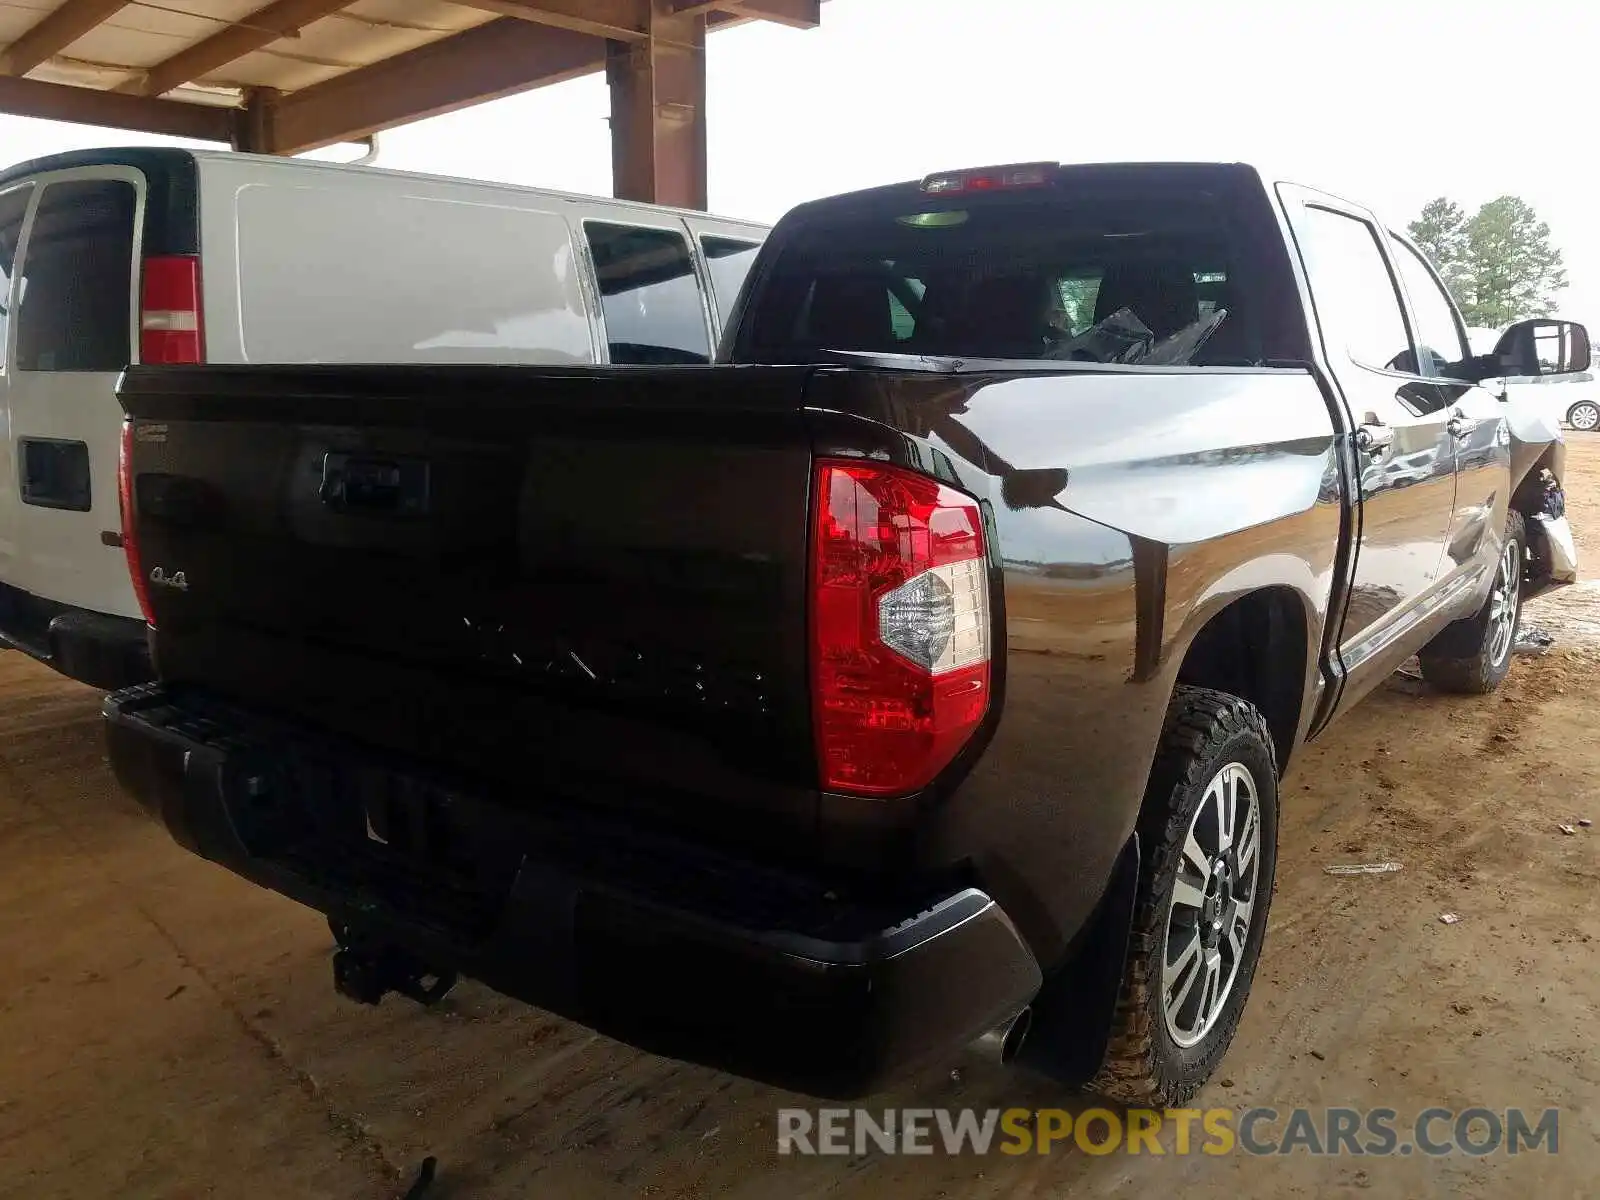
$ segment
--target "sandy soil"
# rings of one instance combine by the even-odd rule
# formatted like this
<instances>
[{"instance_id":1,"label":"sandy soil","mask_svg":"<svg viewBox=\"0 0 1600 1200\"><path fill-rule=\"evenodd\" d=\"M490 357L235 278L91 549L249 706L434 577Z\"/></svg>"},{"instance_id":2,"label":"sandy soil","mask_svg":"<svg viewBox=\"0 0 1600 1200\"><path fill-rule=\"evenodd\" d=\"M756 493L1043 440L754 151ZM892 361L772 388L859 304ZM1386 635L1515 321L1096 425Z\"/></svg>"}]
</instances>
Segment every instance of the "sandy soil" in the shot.
<instances>
[{"instance_id":1,"label":"sandy soil","mask_svg":"<svg viewBox=\"0 0 1600 1200\"><path fill-rule=\"evenodd\" d=\"M725 1075L641 1054L466 983L440 1011L393 1001L371 1011L336 999L328 982L328 935L319 918L182 854L118 792L104 765L95 696L12 654L0 655L0 1131L0 1198L267 1196L363 1200L401 1195L425 1154L441 1164L431 1197L1034 1197L1167 1194L1206 1197L1593 1197L1600 1136L1599 842L1593 826L1565 835L1559 825L1600 815L1600 749L1589 739L1600 694L1600 643L1581 636L1600 608L1586 587L1566 591L1534 615L1562 637L1547 657L1521 660L1501 694L1483 699L1442 698L1399 676L1306 752L1286 782L1279 887L1265 957L1238 1039L1202 1106L1386 1105L1409 1115L1429 1106L1563 1106L1560 1153L1478 1158L1100 1157L1071 1151L1040 1159L778 1159L774 1110L796 1099ZM1047 1086L964 1059L956 1071L909 1083L881 1104L1037 1106L1068 1102ZM1600 564L1600 437L1575 437L1569 483L1575 525L1590 532L1586 561ZM1405 865L1396 875L1336 879L1325 865L1394 859Z\"/></svg>"}]
</instances>

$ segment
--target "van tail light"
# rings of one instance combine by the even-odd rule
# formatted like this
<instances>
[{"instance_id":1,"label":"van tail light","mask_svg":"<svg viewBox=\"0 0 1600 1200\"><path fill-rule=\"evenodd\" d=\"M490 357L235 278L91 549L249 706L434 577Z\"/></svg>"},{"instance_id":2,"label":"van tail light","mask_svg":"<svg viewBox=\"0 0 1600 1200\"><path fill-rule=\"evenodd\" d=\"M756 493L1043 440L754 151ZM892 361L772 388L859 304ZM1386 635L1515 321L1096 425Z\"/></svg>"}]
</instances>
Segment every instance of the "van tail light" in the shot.
<instances>
[{"instance_id":1,"label":"van tail light","mask_svg":"<svg viewBox=\"0 0 1600 1200\"><path fill-rule=\"evenodd\" d=\"M147 579L142 565L137 538L137 524L134 503L133 472L132 457L134 445L134 427L131 419L125 419L122 428L119 458L118 485L122 542L136 597L146 623L154 627L154 618L149 596Z\"/></svg>"},{"instance_id":2,"label":"van tail light","mask_svg":"<svg viewBox=\"0 0 1600 1200\"><path fill-rule=\"evenodd\" d=\"M140 335L140 362L147 364L197 364L204 361L199 259L195 256L161 256L144 259L141 289Z\"/></svg>"},{"instance_id":3,"label":"van tail light","mask_svg":"<svg viewBox=\"0 0 1600 1200\"><path fill-rule=\"evenodd\" d=\"M990 693L990 617L984 527L978 502L930 478L885 464L834 461L817 465L811 552L811 683L820 780L824 790L874 796L906 795L927 785L951 762L976 731L987 710Z\"/></svg>"}]
</instances>

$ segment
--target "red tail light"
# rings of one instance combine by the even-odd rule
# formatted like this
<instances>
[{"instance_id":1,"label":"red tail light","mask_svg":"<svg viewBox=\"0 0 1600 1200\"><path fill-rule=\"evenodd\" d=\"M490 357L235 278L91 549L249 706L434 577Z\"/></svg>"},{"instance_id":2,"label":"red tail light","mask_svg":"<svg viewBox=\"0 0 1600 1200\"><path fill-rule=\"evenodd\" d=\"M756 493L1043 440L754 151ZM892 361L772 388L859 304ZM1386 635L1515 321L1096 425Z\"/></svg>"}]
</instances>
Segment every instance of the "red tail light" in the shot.
<instances>
[{"instance_id":1,"label":"red tail light","mask_svg":"<svg viewBox=\"0 0 1600 1200\"><path fill-rule=\"evenodd\" d=\"M141 562L136 532L137 525L134 504L132 461L134 429L131 419L125 419L122 427L118 476L122 542L135 593L142 613L147 624L154 626L153 612L149 597L147 579Z\"/></svg>"},{"instance_id":2,"label":"red tail light","mask_svg":"<svg viewBox=\"0 0 1600 1200\"><path fill-rule=\"evenodd\" d=\"M148 364L196 364L204 361L199 260L193 256L164 256L144 259L141 293L141 314L140 362Z\"/></svg>"},{"instance_id":3,"label":"red tail light","mask_svg":"<svg viewBox=\"0 0 1600 1200\"><path fill-rule=\"evenodd\" d=\"M812 541L812 669L813 709L821 783L826 790L878 796L912 793L930 783L972 737L987 710L990 690L988 577L981 511L976 501L932 479L894 467L858 462L824 462L817 467Z\"/></svg>"}]
</instances>

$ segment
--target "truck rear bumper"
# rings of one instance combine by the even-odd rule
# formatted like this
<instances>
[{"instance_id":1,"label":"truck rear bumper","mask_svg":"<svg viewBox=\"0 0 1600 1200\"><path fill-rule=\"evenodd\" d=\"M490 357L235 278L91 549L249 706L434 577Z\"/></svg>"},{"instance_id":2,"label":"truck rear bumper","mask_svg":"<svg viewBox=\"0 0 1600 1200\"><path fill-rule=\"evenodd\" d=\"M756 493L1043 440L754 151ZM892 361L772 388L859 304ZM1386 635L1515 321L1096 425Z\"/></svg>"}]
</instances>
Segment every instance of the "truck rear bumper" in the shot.
<instances>
[{"instance_id":1,"label":"truck rear bumper","mask_svg":"<svg viewBox=\"0 0 1600 1200\"><path fill-rule=\"evenodd\" d=\"M1005 913L984 891L958 885L900 904L844 898L817 881L716 855L615 821L473 795L283 723L148 684L114 694L104 702L112 764L123 785L191 851L360 930L364 941L394 945L438 970L451 970L645 1048L819 1095L851 1098L981 1035L1030 1004L1042 982L1038 964Z\"/></svg>"}]
</instances>

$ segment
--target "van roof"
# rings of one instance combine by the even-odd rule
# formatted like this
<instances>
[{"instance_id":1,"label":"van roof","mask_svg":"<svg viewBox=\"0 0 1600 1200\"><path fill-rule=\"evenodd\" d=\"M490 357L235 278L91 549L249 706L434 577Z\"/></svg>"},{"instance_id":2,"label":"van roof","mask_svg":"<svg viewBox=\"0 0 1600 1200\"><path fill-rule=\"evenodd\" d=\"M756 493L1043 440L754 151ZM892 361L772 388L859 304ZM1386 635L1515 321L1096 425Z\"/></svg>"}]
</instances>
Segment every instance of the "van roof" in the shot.
<instances>
[{"instance_id":1,"label":"van roof","mask_svg":"<svg viewBox=\"0 0 1600 1200\"><path fill-rule=\"evenodd\" d=\"M413 171L399 171L383 167L324 162L316 160L249 154L224 150L192 150L179 147L109 147L70 151L29 160L0 169L0 186L25 177L47 171L99 166L130 166L139 168L151 163L169 164L179 158L193 161L216 160L252 162L281 167L286 165L312 172L348 173L353 172L397 179L456 183L526 195L538 195L579 203L601 203L644 212L669 212L689 218L714 220L761 230L770 229L767 223L693 210L531 186Z\"/></svg>"}]
</instances>

